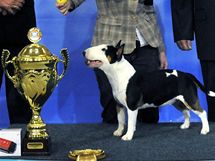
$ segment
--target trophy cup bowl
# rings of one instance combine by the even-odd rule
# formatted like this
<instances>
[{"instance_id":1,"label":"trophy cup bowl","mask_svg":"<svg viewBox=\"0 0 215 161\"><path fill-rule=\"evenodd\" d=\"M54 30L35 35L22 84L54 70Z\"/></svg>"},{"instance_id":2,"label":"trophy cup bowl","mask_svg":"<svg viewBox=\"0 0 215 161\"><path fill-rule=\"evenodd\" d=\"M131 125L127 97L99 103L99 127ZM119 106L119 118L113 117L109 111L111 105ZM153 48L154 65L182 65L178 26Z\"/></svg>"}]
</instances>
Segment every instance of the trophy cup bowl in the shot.
<instances>
[{"instance_id":1,"label":"trophy cup bowl","mask_svg":"<svg viewBox=\"0 0 215 161\"><path fill-rule=\"evenodd\" d=\"M18 56L13 58L12 60L8 60L10 53L8 50L3 50L2 55L2 66L8 78L13 82L14 86L18 91L28 102L32 111L32 117L30 121L27 126L27 130L25 135L22 141L22 155L49 155L50 151L51 141L46 129L46 125L43 121L40 115L41 110L43 105L52 93L54 89L58 83L63 77L67 69L69 59L67 49L62 49L61 53L63 60L60 59L56 56L52 55L48 49L43 45L37 43L41 38L42 35L38 28L33 28L29 30L28 35L29 40L33 43L26 46L19 52ZM61 75L58 76L57 67L58 62L63 62L64 69ZM10 64L12 64L14 68L14 74L13 76L8 72L7 67Z\"/></svg>"}]
</instances>

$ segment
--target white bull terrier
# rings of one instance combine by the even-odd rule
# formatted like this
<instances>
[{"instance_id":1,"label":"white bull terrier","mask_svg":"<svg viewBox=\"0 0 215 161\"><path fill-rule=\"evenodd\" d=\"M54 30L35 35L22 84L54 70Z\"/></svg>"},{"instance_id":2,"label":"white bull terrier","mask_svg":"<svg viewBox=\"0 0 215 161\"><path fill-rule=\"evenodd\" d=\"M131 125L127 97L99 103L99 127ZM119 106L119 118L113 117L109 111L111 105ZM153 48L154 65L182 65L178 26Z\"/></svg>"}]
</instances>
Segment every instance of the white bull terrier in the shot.
<instances>
[{"instance_id":1,"label":"white bull terrier","mask_svg":"<svg viewBox=\"0 0 215 161\"><path fill-rule=\"evenodd\" d=\"M115 47L111 45L101 45L93 47L87 49L83 52L86 59L87 65L92 68L98 68L104 71L112 87L113 95L115 99L118 103L117 107L118 128L113 133L114 136L122 136L122 140L130 140L133 138L134 132L136 128L136 123L138 110L149 107L157 107L165 105L170 104L174 105L177 109L183 112L185 118L184 122L180 127L181 129L185 129L189 128L190 124L190 110L199 116L201 120L202 124L201 134L206 135L209 131L209 126L206 111L201 108L199 102L197 91L198 87L203 91L209 95L215 98L215 93L211 91L206 91L204 87L193 75L179 71L175 70L159 70L152 72L145 73L141 72L136 72L134 68L123 56L124 43L122 46L120 41ZM127 131L125 135L123 135L126 120L125 117L125 113L124 109L128 110L127 111L128 120L127 127Z\"/></svg>"}]
</instances>

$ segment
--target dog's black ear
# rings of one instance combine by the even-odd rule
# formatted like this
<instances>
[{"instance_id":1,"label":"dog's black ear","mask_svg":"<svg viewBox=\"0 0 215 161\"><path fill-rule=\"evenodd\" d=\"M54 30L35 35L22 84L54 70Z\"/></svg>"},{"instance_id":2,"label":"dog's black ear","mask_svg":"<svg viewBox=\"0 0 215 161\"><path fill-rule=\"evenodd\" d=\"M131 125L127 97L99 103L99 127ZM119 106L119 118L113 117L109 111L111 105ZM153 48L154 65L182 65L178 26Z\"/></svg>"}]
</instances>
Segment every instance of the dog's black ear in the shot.
<instances>
[{"instance_id":1,"label":"dog's black ear","mask_svg":"<svg viewBox=\"0 0 215 161\"><path fill-rule=\"evenodd\" d=\"M119 40L119 41L115 47L116 48L118 49L121 45L121 40Z\"/></svg>"},{"instance_id":2,"label":"dog's black ear","mask_svg":"<svg viewBox=\"0 0 215 161\"><path fill-rule=\"evenodd\" d=\"M120 61L122 57L124 50L124 48L125 44L120 45L117 49L116 56L117 54L117 61Z\"/></svg>"}]
</instances>

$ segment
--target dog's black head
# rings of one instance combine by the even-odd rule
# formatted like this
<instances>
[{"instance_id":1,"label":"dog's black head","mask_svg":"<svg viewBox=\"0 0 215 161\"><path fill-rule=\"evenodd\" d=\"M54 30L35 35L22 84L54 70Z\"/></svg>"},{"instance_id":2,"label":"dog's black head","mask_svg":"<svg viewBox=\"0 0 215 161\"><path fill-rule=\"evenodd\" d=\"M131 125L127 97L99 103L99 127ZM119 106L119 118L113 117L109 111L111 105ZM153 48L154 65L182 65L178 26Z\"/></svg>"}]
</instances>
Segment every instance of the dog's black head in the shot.
<instances>
[{"instance_id":1,"label":"dog's black head","mask_svg":"<svg viewBox=\"0 0 215 161\"><path fill-rule=\"evenodd\" d=\"M120 61L122 57L124 46L124 44L121 45L121 41L120 40L116 46L114 46L105 44L96 46L89 48L84 51L84 55L87 60L87 64L89 67L98 68L104 65L113 64Z\"/></svg>"}]
</instances>

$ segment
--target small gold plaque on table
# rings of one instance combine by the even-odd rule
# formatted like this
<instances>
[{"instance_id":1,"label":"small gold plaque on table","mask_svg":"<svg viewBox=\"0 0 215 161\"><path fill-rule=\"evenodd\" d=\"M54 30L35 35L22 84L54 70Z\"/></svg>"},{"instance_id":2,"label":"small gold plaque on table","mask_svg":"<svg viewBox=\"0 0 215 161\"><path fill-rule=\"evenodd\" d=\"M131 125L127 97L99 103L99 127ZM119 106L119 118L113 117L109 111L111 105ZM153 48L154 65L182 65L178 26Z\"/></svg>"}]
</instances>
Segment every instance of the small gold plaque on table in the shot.
<instances>
[{"instance_id":1,"label":"small gold plaque on table","mask_svg":"<svg viewBox=\"0 0 215 161\"><path fill-rule=\"evenodd\" d=\"M19 52L18 56L14 56L12 60L8 60L10 53L8 50L3 50L2 55L2 66L7 76L13 83L15 87L18 91L28 102L32 111L32 117L30 121L27 126L27 130L24 138L22 141L22 155L50 155L50 137L47 132L46 125L43 121L40 115L41 110L43 105L52 93L57 84L63 77L67 69L68 65L69 58L68 54L67 49L62 49L61 54L64 60L60 60L57 56L52 55L48 49L43 45L37 43L41 40L42 34L38 28L31 28L28 33L28 39L33 43L26 46ZM61 75L58 75L57 68L58 62L63 62L64 69ZM14 68L14 74L15 75L11 76L12 73L9 73L7 69L9 64L12 64Z\"/></svg>"},{"instance_id":2,"label":"small gold plaque on table","mask_svg":"<svg viewBox=\"0 0 215 161\"><path fill-rule=\"evenodd\" d=\"M97 150L91 149L86 149L84 150L78 150L70 151L68 155L69 158L77 161L97 161L97 159L102 159L106 157L104 156L106 156L104 151L100 149L95 149Z\"/></svg>"}]
</instances>

